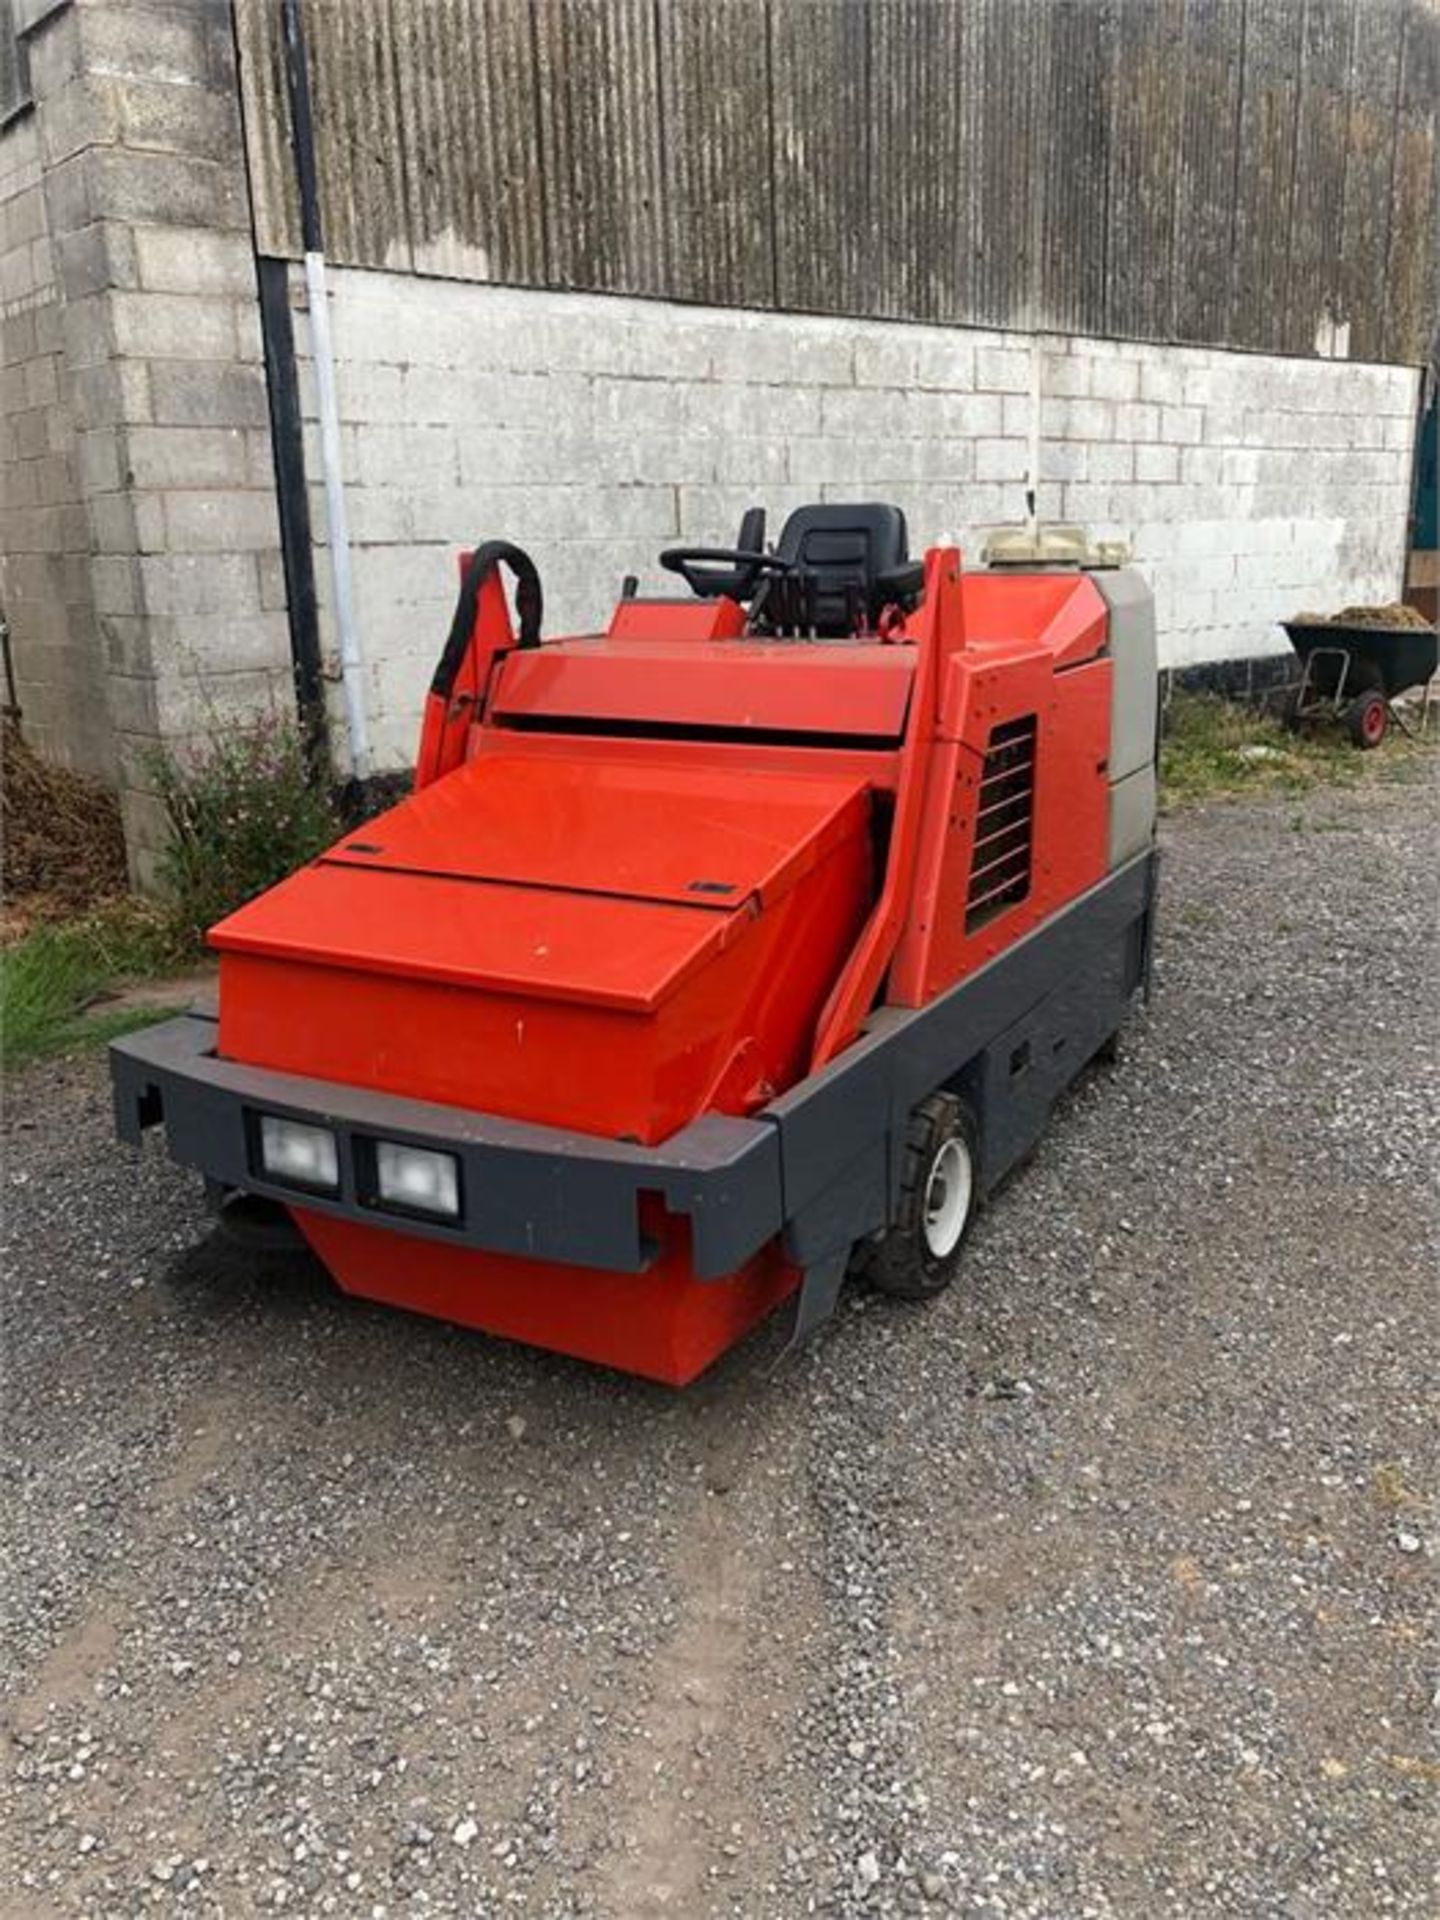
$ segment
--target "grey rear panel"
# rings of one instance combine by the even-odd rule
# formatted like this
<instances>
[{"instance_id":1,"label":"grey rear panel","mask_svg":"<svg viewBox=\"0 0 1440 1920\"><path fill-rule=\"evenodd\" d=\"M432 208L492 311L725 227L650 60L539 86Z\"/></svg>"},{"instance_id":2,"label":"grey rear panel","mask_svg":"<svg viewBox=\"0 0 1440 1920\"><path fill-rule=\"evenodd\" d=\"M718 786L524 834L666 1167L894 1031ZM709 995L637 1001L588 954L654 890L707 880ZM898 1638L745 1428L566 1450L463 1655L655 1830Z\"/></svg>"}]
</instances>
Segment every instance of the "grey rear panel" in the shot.
<instances>
[{"instance_id":1,"label":"grey rear panel","mask_svg":"<svg viewBox=\"0 0 1440 1920\"><path fill-rule=\"evenodd\" d=\"M1108 864L1112 871L1148 847L1153 837L1156 813L1157 791L1156 773L1153 765L1148 765L1111 784L1110 803Z\"/></svg>"},{"instance_id":2,"label":"grey rear panel","mask_svg":"<svg viewBox=\"0 0 1440 1920\"><path fill-rule=\"evenodd\" d=\"M1109 608L1110 648L1113 668L1109 765L1111 788L1109 863L1112 870L1147 847L1153 831L1156 797L1154 770L1158 716L1158 661L1153 596L1145 580L1132 569L1091 572L1090 576Z\"/></svg>"}]
</instances>

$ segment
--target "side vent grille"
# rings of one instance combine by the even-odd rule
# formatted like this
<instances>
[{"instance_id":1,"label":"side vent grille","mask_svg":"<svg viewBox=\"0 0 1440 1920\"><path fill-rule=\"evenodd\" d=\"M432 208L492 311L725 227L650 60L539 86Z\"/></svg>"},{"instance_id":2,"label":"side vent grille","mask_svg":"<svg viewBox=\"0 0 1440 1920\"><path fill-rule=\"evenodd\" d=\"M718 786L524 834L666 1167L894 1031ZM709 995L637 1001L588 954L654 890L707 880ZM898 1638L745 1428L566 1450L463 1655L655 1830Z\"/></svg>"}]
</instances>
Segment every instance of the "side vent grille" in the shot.
<instances>
[{"instance_id":1,"label":"side vent grille","mask_svg":"<svg viewBox=\"0 0 1440 1920\"><path fill-rule=\"evenodd\" d=\"M1030 889L1036 746L1036 717L1032 715L1000 725L992 731L985 756L978 798L978 809L965 916L965 933L976 931L1008 907L1024 899Z\"/></svg>"}]
</instances>

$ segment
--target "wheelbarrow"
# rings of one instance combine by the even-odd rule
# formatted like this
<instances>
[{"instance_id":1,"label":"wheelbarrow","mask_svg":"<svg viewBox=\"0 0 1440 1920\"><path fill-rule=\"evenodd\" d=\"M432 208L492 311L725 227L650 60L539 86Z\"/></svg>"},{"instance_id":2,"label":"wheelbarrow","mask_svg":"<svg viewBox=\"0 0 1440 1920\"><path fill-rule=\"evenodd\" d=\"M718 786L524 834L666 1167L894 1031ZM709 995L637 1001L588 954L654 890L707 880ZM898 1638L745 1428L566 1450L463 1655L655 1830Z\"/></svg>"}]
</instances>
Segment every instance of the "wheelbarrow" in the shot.
<instances>
[{"instance_id":1,"label":"wheelbarrow","mask_svg":"<svg viewBox=\"0 0 1440 1920\"><path fill-rule=\"evenodd\" d=\"M1284 717L1293 728L1314 717L1339 721L1355 745L1364 750L1376 748L1387 735L1392 717L1391 702L1409 689L1425 686L1437 670L1437 634L1433 627L1418 625L1386 626L1323 621L1295 621L1280 623L1302 664L1301 679L1288 698Z\"/></svg>"}]
</instances>

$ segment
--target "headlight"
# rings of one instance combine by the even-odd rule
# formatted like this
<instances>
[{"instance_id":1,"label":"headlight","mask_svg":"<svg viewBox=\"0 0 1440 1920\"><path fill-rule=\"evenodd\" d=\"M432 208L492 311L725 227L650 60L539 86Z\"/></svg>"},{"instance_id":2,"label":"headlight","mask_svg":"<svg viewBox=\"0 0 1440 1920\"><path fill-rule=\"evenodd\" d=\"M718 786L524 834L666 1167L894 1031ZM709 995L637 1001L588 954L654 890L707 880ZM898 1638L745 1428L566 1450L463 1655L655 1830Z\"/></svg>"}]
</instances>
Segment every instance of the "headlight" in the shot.
<instances>
[{"instance_id":1,"label":"headlight","mask_svg":"<svg viewBox=\"0 0 1440 1920\"><path fill-rule=\"evenodd\" d=\"M455 1218L460 1213L458 1161L451 1154L381 1141L376 1143L376 1192L381 1204Z\"/></svg>"},{"instance_id":2,"label":"headlight","mask_svg":"<svg viewBox=\"0 0 1440 1920\"><path fill-rule=\"evenodd\" d=\"M338 1155L335 1135L326 1129L270 1115L261 1115L259 1130L261 1167L263 1171L278 1180L319 1190L337 1191L339 1184Z\"/></svg>"}]
</instances>

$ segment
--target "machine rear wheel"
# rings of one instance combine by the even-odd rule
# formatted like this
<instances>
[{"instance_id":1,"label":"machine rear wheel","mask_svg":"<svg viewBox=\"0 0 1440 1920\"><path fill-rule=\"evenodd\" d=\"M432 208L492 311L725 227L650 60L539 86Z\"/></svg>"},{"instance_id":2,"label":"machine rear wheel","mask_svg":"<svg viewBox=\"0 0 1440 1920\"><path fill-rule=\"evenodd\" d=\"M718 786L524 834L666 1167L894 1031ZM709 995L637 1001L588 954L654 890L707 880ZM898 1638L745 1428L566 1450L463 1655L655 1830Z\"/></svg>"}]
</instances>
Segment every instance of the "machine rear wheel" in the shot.
<instances>
[{"instance_id":1,"label":"machine rear wheel","mask_svg":"<svg viewBox=\"0 0 1440 1920\"><path fill-rule=\"evenodd\" d=\"M912 1113L908 1128L898 1218L872 1246L863 1261L863 1272L879 1290L903 1299L924 1300L941 1293L953 1278L977 1202L976 1152L977 1140L974 1120L955 1095L940 1092L923 1101Z\"/></svg>"},{"instance_id":2,"label":"machine rear wheel","mask_svg":"<svg viewBox=\"0 0 1440 1920\"><path fill-rule=\"evenodd\" d=\"M1351 740L1363 750L1376 748L1385 737L1389 723L1389 707L1383 691L1371 689L1363 693L1348 706L1345 713L1345 724Z\"/></svg>"}]
</instances>

